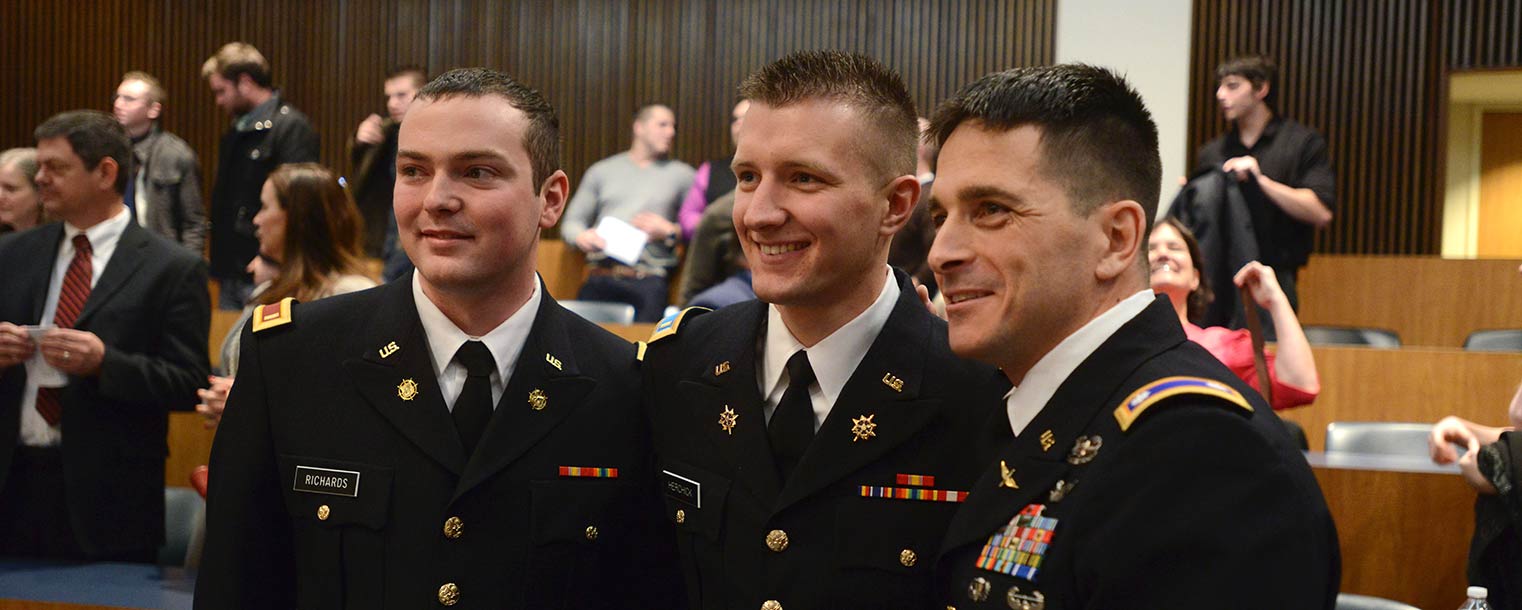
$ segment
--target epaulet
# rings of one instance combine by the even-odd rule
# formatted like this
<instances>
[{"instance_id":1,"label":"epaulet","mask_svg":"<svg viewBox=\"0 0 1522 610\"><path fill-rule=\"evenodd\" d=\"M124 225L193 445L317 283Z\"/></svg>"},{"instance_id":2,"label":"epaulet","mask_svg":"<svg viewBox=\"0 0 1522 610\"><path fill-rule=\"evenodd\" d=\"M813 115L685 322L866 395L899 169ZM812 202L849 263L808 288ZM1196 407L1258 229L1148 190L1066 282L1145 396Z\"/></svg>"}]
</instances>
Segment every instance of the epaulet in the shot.
<instances>
[{"instance_id":1,"label":"epaulet","mask_svg":"<svg viewBox=\"0 0 1522 610\"><path fill-rule=\"evenodd\" d=\"M1221 382L1205 378L1184 376L1175 376L1157 380L1143 386L1128 396L1122 404L1114 410L1114 415L1122 431L1125 431L1140 418L1149 407L1169 398L1186 394L1203 395L1218 398L1235 405L1251 413L1254 409L1241 394L1231 387Z\"/></svg>"},{"instance_id":2,"label":"epaulet","mask_svg":"<svg viewBox=\"0 0 1522 610\"><path fill-rule=\"evenodd\" d=\"M257 307L251 317L252 330L256 333L290 323L293 319L292 314L292 307L296 300L292 297L287 297L278 302Z\"/></svg>"},{"instance_id":3,"label":"epaulet","mask_svg":"<svg viewBox=\"0 0 1522 610\"><path fill-rule=\"evenodd\" d=\"M666 337L674 335L678 332L680 325L690 313L694 317L711 311L710 309L701 307L688 307L665 318L658 322L646 343L653 343Z\"/></svg>"}]
</instances>

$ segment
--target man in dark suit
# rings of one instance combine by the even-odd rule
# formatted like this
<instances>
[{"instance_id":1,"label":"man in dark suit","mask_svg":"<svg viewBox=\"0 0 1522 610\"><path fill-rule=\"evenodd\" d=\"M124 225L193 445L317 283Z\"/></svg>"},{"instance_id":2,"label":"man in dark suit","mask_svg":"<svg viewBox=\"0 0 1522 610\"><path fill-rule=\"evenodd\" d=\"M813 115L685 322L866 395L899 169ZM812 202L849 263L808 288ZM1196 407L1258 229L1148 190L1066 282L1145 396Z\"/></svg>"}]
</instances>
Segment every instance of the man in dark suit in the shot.
<instances>
[{"instance_id":1,"label":"man in dark suit","mask_svg":"<svg viewBox=\"0 0 1522 610\"><path fill-rule=\"evenodd\" d=\"M403 245L417 265L416 273L380 288L299 306L287 301L260 308L243 339L242 363L211 453L206 544L195 599L197 608L420 608L441 605L468 608L659 608L680 606L670 525L661 521L653 481L649 432L636 404L639 378L634 346L564 310L545 292L535 273L538 234L558 221L570 187L559 165L558 119L542 95L498 72L466 68L447 73L421 89L400 131L395 204Z\"/></svg>"},{"instance_id":2,"label":"man in dark suit","mask_svg":"<svg viewBox=\"0 0 1522 610\"><path fill-rule=\"evenodd\" d=\"M951 526L936 566L946 607L1034 609L1332 608L1340 581L1337 539L1327 507L1309 468L1266 403L1198 345L1187 342L1168 300L1151 294L1145 248L1161 182L1156 128L1138 95L1115 73L1085 65L1061 65L993 73L969 85L937 112L932 129L942 146L932 212L939 229L929 256L947 303L951 348L958 354L998 365L1016 386L984 437L997 445Z\"/></svg>"},{"instance_id":3,"label":"man in dark suit","mask_svg":"<svg viewBox=\"0 0 1522 610\"><path fill-rule=\"evenodd\" d=\"M209 370L206 347L209 319L206 267L199 257L133 223L122 199L133 152L124 130L111 116L95 111L73 111L54 116L37 128L39 170L36 181L46 212L61 221L16 234L0 244L0 267L7 274L0 295L0 555L151 562L164 537L164 463L169 409L189 409Z\"/></svg>"},{"instance_id":4,"label":"man in dark suit","mask_svg":"<svg viewBox=\"0 0 1522 610\"><path fill-rule=\"evenodd\" d=\"M399 244L397 227L392 208L392 197L396 176L395 161L400 124L417 91L428 82L426 72L418 66L405 66L388 71L383 83L386 117L370 113L356 128L355 135L348 144L353 171L351 178L356 203L364 219L366 254L384 261L383 275L386 281L397 279L413 268Z\"/></svg>"},{"instance_id":5,"label":"man in dark suit","mask_svg":"<svg viewBox=\"0 0 1522 610\"><path fill-rule=\"evenodd\" d=\"M903 225L920 191L914 172L915 111L899 77L871 58L834 52L808 52L782 58L746 79L740 94L751 100L734 165L739 184L733 217L759 299L705 314L693 309L659 324L645 353L645 403L654 423L667 518L676 524L690 603L702 609L924 608L934 603L930 564L946 526L977 474L978 460L966 445L995 409L1004 385L994 370L955 358L946 347L946 325L927 311L907 276L886 266L889 242Z\"/></svg>"}]
</instances>

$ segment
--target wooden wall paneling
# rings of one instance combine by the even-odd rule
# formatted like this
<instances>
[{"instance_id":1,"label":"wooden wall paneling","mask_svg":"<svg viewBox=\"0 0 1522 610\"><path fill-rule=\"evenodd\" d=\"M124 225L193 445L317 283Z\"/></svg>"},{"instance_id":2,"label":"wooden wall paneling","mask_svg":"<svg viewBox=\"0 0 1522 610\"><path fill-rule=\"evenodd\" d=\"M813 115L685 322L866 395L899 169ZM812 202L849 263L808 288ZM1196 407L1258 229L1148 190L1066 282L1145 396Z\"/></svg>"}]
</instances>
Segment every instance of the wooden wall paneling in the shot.
<instances>
[{"instance_id":1,"label":"wooden wall paneling","mask_svg":"<svg viewBox=\"0 0 1522 610\"><path fill-rule=\"evenodd\" d=\"M1314 347L1313 351L1322 384L1322 392L1313 405L1279 412L1281 417L1302 424L1312 450L1324 451L1326 424L1336 421L1371 421L1433 423L1447 415L1455 415L1490 425L1506 425L1508 405L1522 378L1522 354L1467 352L1453 349L1411 348L1392 350L1351 347Z\"/></svg>"},{"instance_id":2,"label":"wooden wall paneling","mask_svg":"<svg viewBox=\"0 0 1522 610\"><path fill-rule=\"evenodd\" d=\"M1301 320L1304 325L1365 326L1396 330L1406 346L1460 347L1468 334L1476 330L1499 328L1522 328L1522 278L1518 277L1519 260L1450 260L1433 257L1351 256L1319 255L1300 273Z\"/></svg>"}]
</instances>

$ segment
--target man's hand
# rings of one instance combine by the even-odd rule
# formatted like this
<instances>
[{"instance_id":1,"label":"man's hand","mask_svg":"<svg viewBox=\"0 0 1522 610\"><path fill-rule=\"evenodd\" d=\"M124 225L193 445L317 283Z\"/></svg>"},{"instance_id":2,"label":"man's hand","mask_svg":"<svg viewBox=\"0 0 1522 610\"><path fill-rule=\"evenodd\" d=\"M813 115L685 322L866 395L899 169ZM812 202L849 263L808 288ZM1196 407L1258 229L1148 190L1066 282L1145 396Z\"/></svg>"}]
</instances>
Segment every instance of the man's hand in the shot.
<instances>
[{"instance_id":1,"label":"man's hand","mask_svg":"<svg viewBox=\"0 0 1522 610\"><path fill-rule=\"evenodd\" d=\"M652 242L663 242L680 230L680 226L652 212L642 212L633 219L632 225L646 233Z\"/></svg>"},{"instance_id":2,"label":"man's hand","mask_svg":"<svg viewBox=\"0 0 1522 610\"><path fill-rule=\"evenodd\" d=\"M1239 270L1233 279L1235 286L1248 288L1253 300L1261 307L1271 311L1276 304L1288 301L1273 269L1264 265L1257 261L1250 261Z\"/></svg>"},{"instance_id":3,"label":"man's hand","mask_svg":"<svg viewBox=\"0 0 1522 610\"><path fill-rule=\"evenodd\" d=\"M35 349L35 345L23 327L7 322L0 322L0 369L7 368L21 363L30 358Z\"/></svg>"},{"instance_id":4,"label":"man's hand","mask_svg":"<svg viewBox=\"0 0 1522 610\"><path fill-rule=\"evenodd\" d=\"M279 268L271 263L262 256L256 255L244 269L252 275L254 285L256 286L267 281L272 281L279 273Z\"/></svg>"},{"instance_id":5,"label":"man's hand","mask_svg":"<svg viewBox=\"0 0 1522 610\"><path fill-rule=\"evenodd\" d=\"M46 362L52 366L70 375L82 377L98 376L104 355L104 344L94 333L72 329L55 328L44 334L39 346Z\"/></svg>"},{"instance_id":6,"label":"man's hand","mask_svg":"<svg viewBox=\"0 0 1522 610\"><path fill-rule=\"evenodd\" d=\"M594 229L588 229L579 234L575 239L575 245L584 252L589 253L601 252L605 248L606 244L604 240L598 235Z\"/></svg>"},{"instance_id":7,"label":"man's hand","mask_svg":"<svg viewBox=\"0 0 1522 610\"><path fill-rule=\"evenodd\" d=\"M1436 464L1450 464L1458 460L1458 455L1452 445L1457 444L1468 448L1471 456L1475 453L1480 445L1480 441L1471 428L1468 422L1455 416L1447 416L1434 425L1428 439L1430 457Z\"/></svg>"},{"instance_id":8,"label":"man's hand","mask_svg":"<svg viewBox=\"0 0 1522 610\"><path fill-rule=\"evenodd\" d=\"M1229 159L1223 163L1222 169L1233 174L1238 181L1244 181L1250 178L1257 178L1262 174L1257 160L1251 156L1241 156Z\"/></svg>"},{"instance_id":9,"label":"man's hand","mask_svg":"<svg viewBox=\"0 0 1522 610\"><path fill-rule=\"evenodd\" d=\"M382 130L382 118L376 114L371 114L360 123L356 132L355 138L358 142L371 145L380 145L384 140L384 134Z\"/></svg>"},{"instance_id":10,"label":"man's hand","mask_svg":"<svg viewBox=\"0 0 1522 610\"><path fill-rule=\"evenodd\" d=\"M202 402L196 405L195 410L202 415L205 420L204 425L206 429L214 428L219 422L224 411L227 398L233 383L235 379L229 377L209 376L208 380L211 385L206 389L198 389L197 394Z\"/></svg>"}]
</instances>

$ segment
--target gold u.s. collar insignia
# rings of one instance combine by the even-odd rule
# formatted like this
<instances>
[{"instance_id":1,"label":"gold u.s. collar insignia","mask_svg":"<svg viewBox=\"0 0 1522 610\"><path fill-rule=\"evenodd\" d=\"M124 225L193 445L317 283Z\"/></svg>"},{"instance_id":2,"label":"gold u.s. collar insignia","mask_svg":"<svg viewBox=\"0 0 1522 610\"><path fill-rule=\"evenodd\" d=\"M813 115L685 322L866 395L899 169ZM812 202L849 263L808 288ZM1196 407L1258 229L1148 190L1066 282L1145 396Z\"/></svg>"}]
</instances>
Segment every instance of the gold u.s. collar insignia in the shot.
<instances>
[{"instance_id":1,"label":"gold u.s. collar insignia","mask_svg":"<svg viewBox=\"0 0 1522 610\"><path fill-rule=\"evenodd\" d=\"M538 411L543 410L547 405L547 395L541 390L536 388L529 393L528 398L528 403L534 411Z\"/></svg>"},{"instance_id":2,"label":"gold u.s. collar insignia","mask_svg":"<svg viewBox=\"0 0 1522 610\"><path fill-rule=\"evenodd\" d=\"M396 342L392 341L379 350L379 355L384 359L392 355L400 349Z\"/></svg>"},{"instance_id":3,"label":"gold u.s. collar insignia","mask_svg":"<svg viewBox=\"0 0 1522 610\"><path fill-rule=\"evenodd\" d=\"M872 421L876 414L868 414L854 419L852 419L853 426L851 430L853 437L853 443L857 441L867 440L876 436L875 431L877 424Z\"/></svg>"},{"instance_id":4,"label":"gold u.s. collar insignia","mask_svg":"<svg viewBox=\"0 0 1522 610\"><path fill-rule=\"evenodd\" d=\"M1001 472L1000 474L1001 480L998 486L1006 488L1019 490L1019 487L1014 478L1015 469L1009 468L1004 460L1000 460L1000 464Z\"/></svg>"},{"instance_id":5,"label":"gold u.s. collar insignia","mask_svg":"<svg viewBox=\"0 0 1522 610\"><path fill-rule=\"evenodd\" d=\"M727 403L720 415L719 424L722 430L731 436L733 430L737 423L738 415Z\"/></svg>"},{"instance_id":6,"label":"gold u.s. collar insignia","mask_svg":"<svg viewBox=\"0 0 1522 610\"><path fill-rule=\"evenodd\" d=\"M721 376L731 370L731 361L725 361L714 366L714 373L715 377Z\"/></svg>"},{"instance_id":7,"label":"gold u.s. collar insignia","mask_svg":"<svg viewBox=\"0 0 1522 610\"><path fill-rule=\"evenodd\" d=\"M902 392L904 382L890 372L885 374L881 382L896 392Z\"/></svg>"},{"instance_id":8,"label":"gold u.s. collar insignia","mask_svg":"<svg viewBox=\"0 0 1522 610\"><path fill-rule=\"evenodd\" d=\"M1040 437L1040 442L1043 452L1049 451L1051 447L1055 444L1055 439L1052 430L1048 429L1043 432Z\"/></svg>"},{"instance_id":9,"label":"gold u.s. collar insignia","mask_svg":"<svg viewBox=\"0 0 1522 610\"><path fill-rule=\"evenodd\" d=\"M559 359L548 353L546 353L545 356L546 361L553 366L558 370L563 370L562 362Z\"/></svg>"},{"instance_id":10,"label":"gold u.s. collar insignia","mask_svg":"<svg viewBox=\"0 0 1522 610\"><path fill-rule=\"evenodd\" d=\"M419 392L417 383L412 378L407 378L402 380L397 387L398 397L404 401L411 401L415 399Z\"/></svg>"}]
</instances>

